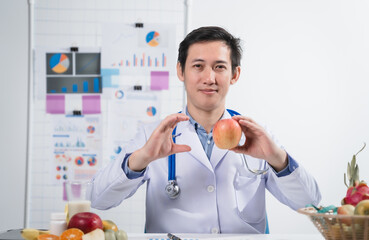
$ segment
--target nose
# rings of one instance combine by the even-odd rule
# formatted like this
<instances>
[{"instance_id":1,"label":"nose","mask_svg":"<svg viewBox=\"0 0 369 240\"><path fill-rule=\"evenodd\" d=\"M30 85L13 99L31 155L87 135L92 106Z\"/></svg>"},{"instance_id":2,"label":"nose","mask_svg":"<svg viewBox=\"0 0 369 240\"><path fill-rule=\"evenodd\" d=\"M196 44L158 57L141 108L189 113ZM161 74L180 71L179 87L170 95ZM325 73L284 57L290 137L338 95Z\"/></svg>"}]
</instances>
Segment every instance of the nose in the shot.
<instances>
[{"instance_id":1,"label":"nose","mask_svg":"<svg viewBox=\"0 0 369 240\"><path fill-rule=\"evenodd\" d=\"M212 68L208 67L209 68L205 68L203 72L203 83L206 84L210 85L215 83L215 73Z\"/></svg>"}]
</instances>

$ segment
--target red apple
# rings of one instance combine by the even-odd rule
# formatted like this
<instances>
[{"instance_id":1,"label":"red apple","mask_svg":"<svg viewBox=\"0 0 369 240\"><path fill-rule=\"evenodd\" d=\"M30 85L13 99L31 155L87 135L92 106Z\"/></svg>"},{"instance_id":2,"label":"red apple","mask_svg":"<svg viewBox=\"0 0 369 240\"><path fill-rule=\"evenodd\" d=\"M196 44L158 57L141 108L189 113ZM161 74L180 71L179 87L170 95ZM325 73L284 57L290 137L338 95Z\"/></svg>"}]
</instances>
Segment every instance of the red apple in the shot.
<instances>
[{"instance_id":1,"label":"red apple","mask_svg":"<svg viewBox=\"0 0 369 240\"><path fill-rule=\"evenodd\" d=\"M81 212L73 215L68 224L68 229L71 228L77 228L84 232L84 234L86 234L98 228L103 230L103 224L101 219L97 214L90 212Z\"/></svg>"},{"instance_id":2,"label":"red apple","mask_svg":"<svg viewBox=\"0 0 369 240\"><path fill-rule=\"evenodd\" d=\"M346 205L343 205L337 208L337 212L338 214L349 215L354 215L355 207L353 205L349 204L344 204Z\"/></svg>"},{"instance_id":3,"label":"red apple","mask_svg":"<svg viewBox=\"0 0 369 240\"><path fill-rule=\"evenodd\" d=\"M342 215L354 215L355 207L353 205L349 204L345 204L337 208L337 214ZM351 218L347 218L349 217L345 218L341 218L340 220L344 223L349 226L351 225Z\"/></svg>"},{"instance_id":4,"label":"red apple","mask_svg":"<svg viewBox=\"0 0 369 240\"><path fill-rule=\"evenodd\" d=\"M218 148L223 149L229 149L237 146L241 138L242 134L242 132L241 127L237 121L231 118L227 119L223 119L218 121L215 125L213 129L213 136L214 142Z\"/></svg>"}]
</instances>

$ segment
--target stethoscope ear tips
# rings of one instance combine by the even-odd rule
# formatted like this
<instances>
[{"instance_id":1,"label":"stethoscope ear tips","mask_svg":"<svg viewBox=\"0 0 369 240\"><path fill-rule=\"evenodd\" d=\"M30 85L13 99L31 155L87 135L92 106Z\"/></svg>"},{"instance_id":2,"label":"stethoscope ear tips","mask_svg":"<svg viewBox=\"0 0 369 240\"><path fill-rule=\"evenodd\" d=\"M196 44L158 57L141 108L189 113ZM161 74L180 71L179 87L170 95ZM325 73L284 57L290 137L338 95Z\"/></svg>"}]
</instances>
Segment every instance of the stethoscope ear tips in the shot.
<instances>
[{"instance_id":1,"label":"stethoscope ear tips","mask_svg":"<svg viewBox=\"0 0 369 240\"><path fill-rule=\"evenodd\" d=\"M170 199L174 199L178 197L180 190L179 186L178 185L175 180L169 180L167 186L166 184L165 191L166 193Z\"/></svg>"}]
</instances>

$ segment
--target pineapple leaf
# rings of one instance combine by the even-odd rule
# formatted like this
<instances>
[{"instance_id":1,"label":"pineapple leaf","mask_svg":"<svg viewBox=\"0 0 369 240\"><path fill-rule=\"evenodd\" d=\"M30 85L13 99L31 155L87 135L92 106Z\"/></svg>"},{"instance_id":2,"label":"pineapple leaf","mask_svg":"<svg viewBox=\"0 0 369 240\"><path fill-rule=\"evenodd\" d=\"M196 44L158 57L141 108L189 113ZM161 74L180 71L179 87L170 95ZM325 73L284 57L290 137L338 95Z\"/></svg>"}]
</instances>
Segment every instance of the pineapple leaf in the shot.
<instances>
[{"instance_id":1,"label":"pineapple leaf","mask_svg":"<svg viewBox=\"0 0 369 240\"><path fill-rule=\"evenodd\" d=\"M344 183L347 188L349 188L349 187L346 182L346 173L344 173Z\"/></svg>"},{"instance_id":2,"label":"pineapple leaf","mask_svg":"<svg viewBox=\"0 0 369 240\"><path fill-rule=\"evenodd\" d=\"M361 152L366 146L366 143L364 141L364 145L355 155L355 156Z\"/></svg>"},{"instance_id":3,"label":"pineapple leaf","mask_svg":"<svg viewBox=\"0 0 369 240\"><path fill-rule=\"evenodd\" d=\"M354 179L354 185L355 183L360 181L359 176L359 169L358 165L356 165L355 170L355 175L353 181Z\"/></svg>"},{"instance_id":4,"label":"pineapple leaf","mask_svg":"<svg viewBox=\"0 0 369 240\"><path fill-rule=\"evenodd\" d=\"M353 155L351 162L351 177L354 178L355 178L355 174L356 160L356 155Z\"/></svg>"},{"instance_id":5,"label":"pineapple leaf","mask_svg":"<svg viewBox=\"0 0 369 240\"><path fill-rule=\"evenodd\" d=\"M366 143L364 141L364 146L354 155L353 156L351 162L348 163L347 168L347 174L348 175L344 174L344 182L347 187L355 186L355 184L360 182L359 173L359 168L357 164L357 161L356 156L366 147Z\"/></svg>"},{"instance_id":6,"label":"pineapple leaf","mask_svg":"<svg viewBox=\"0 0 369 240\"><path fill-rule=\"evenodd\" d=\"M347 170L347 177L350 184L351 174L351 170L350 163L348 163Z\"/></svg>"}]
</instances>

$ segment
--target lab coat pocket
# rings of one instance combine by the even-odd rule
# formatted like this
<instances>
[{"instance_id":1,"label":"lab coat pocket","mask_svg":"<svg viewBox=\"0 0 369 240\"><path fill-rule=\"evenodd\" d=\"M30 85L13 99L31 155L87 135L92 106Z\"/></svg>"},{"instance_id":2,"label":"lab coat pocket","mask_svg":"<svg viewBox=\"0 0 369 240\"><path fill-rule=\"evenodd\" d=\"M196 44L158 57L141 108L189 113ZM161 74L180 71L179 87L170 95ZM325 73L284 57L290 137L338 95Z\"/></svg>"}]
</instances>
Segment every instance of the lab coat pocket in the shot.
<instances>
[{"instance_id":1,"label":"lab coat pocket","mask_svg":"<svg viewBox=\"0 0 369 240\"><path fill-rule=\"evenodd\" d=\"M240 172L236 175L234 182L235 198L237 206L237 210L238 214L242 220L248 223L258 223L265 219L265 200L264 179L259 176L255 175L249 176L241 175Z\"/></svg>"}]
</instances>

